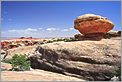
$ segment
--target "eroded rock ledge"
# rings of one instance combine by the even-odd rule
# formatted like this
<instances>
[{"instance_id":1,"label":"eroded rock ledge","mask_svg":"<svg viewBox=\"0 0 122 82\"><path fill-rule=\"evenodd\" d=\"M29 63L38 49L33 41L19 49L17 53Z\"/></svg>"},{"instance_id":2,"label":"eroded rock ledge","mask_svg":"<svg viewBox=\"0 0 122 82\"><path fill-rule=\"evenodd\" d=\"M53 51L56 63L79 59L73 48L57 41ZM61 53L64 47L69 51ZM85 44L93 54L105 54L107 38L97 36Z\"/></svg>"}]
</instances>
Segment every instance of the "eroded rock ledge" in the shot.
<instances>
[{"instance_id":1,"label":"eroded rock ledge","mask_svg":"<svg viewBox=\"0 0 122 82\"><path fill-rule=\"evenodd\" d=\"M58 42L47 44L42 45L37 48L35 52L35 54L30 55L31 65L32 68L37 69L41 69L54 72L60 73L62 74L74 76L82 79L89 80L101 81L110 80L110 78L114 76L114 71L116 68L120 63L120 39L104 39L100 41L86 41L68 42Z\"/></svg>"}]
</instances>

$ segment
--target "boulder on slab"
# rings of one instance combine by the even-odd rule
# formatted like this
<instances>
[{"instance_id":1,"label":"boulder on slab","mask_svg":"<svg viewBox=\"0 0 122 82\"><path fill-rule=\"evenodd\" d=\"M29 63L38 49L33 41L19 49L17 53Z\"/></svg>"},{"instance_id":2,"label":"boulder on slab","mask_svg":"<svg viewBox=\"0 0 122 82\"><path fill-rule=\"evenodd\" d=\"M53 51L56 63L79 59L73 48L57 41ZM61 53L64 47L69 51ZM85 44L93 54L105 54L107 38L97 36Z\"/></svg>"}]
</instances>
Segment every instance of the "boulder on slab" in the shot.
<instances>
[{"instance_id":1,"label":"boulder on slab","mask_svg":"<svg viewBox=\"0 0 122 82\"><path fill-rule=\"evenodd\" d=\"M82 34L86 37L98 37L102 39L102 38L104 35L105 34L109 31L113 29L114 25L112 22L105 17L99 16L100 15L88 14L84 14L86 15L82 15L76 18L76 20L74 22L74 28L76 29Z\"/></svg>"}]
</instances>

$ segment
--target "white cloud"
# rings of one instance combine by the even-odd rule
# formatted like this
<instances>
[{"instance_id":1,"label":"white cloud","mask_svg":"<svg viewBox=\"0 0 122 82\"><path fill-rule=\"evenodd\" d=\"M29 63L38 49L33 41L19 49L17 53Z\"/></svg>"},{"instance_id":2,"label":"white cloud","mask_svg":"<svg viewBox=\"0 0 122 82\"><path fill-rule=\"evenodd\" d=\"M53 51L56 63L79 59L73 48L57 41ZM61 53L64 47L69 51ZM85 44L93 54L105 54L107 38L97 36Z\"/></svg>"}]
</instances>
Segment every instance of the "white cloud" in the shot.
<instances>
[{"instance_id":1,"label":"white cloud","mask_svg":"<svg viewBox=\"0 0 122 82\"><path fill-rule=\"evenodd\" d=\"M74 30L74 28L69 28L70 30Z\"/></svg>"},{"instance_id":2,"label":"white cloud","mask_svg":"<svg viewBox=\"0 0 122 82\"><path fill-rule=\"evenodd\" d=\"M2 31L1 33L4 34L2 33L6 33Z\"/></svg>"},{"instance_id":3,"label":"white cloud","mask_svg":"<svg viewBox=\"0 0 122 82\"><path fill-rule=\"evenodd\" d=\"M17 29L8 30L8 32L20 32L18 33L23 32L36 32L38 30L36 29L29 28L25 29L19 29L21 30Z\"/></svg>"},{"instance_id":4,"label":"white cloud","mask_svg":"<svg viewBox=\"0 0 122 82\"><path fill-rule=\"evenodd\" d=\"M68 29L64 29L61 31L70 31Z\"/></svg>"},{"instance_id":5,"label":"white cloud","mask_svg":"<svg viewBox=\"0 0 122 82\"><path fill-rule=\"evenodd\" d=\"M41 28L27 28L25 29L11 29L3 32L2 30L2 36L9 37L23 37L21 36L26 37L31 37L29 36L36 37L63 37L72 36L76 33L78 32L75 30L72 29L74 28L66 28L62 29L56 28L49 28L45 29Z\"/></svg>"},{"instance_id":6,"label":"white cloud","mask_svg":"<svg viewBox=\"0 0 122 82\"><path fill-rule=\"evenodd\" d=\"M37 31L37 29L28 28L26 29L24 30L26 31Z\"/></svg>"},{"instance_id":7,"label":"white cloud","mask_svg":"<svg viewBox=\"0 0 122 82\"><path fill-rule=\"evenodd\" d=\"M54 31L58 29L54 28L47 28L46 30L50 31Z\"/></svg>"},{"instance_id":8,"label":"white cloud","mask_svg":"<svg viewBox=\"0 0 122 82\"><path fill-rule=\"evenodd\" d=\"M13 30L8 30L8 32L17 32L17 30L11 29Z\"/></svg>"},{"instance_id":9,"label":"white cloud","mask_svg":"<svg viewBox=\"0 0 122 82\"><path fill-rule=\"evenodd\" d=\"M71 31L75 29L73 28L67 28L66 30L66 28L61 31Z\"/></svg>"}]
</instances>

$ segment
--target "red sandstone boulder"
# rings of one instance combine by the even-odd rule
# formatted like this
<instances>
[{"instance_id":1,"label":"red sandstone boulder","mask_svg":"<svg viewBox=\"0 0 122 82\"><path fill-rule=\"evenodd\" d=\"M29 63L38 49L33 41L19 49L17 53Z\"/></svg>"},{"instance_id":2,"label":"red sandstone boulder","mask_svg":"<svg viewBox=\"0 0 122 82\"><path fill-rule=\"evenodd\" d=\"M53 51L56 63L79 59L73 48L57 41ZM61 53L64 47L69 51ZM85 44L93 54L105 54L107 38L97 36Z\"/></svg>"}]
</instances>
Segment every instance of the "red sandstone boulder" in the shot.
<instances>
[{"instance_id":1,"label":"red sandstone boulder","mask_svg":"<svg viewBox=\"0 0 122 82\"><path fill-rule=\"evenodd\" d=\"M82 15L78 17L77 18L74 22L74 28L78 30L79 30L79 32L87 37L101 37L101 39L103 35L104 37L104 33L105 34L112 29L113 29L114 25L111 21L104 17L98 15L90 14L84 14L86 15Z\"/></svg>"}]
</instances>

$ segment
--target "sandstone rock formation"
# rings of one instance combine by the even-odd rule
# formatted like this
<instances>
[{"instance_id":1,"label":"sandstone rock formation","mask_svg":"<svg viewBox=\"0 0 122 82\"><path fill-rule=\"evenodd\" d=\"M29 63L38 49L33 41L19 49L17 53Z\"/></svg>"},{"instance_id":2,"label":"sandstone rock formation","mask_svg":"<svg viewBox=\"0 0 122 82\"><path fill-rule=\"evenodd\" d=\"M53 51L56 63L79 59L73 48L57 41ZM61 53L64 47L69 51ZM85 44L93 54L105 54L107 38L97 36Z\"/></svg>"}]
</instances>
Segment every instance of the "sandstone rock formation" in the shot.
<instances>
[{"instance_id":1,"label":"sandstone rock formation","mask_svg":"<svg viewBox=\"0 0 122 82\"><path fill-rule=\"evenodd\" d=\"M2 40L1 43L1 49L7 49L5 48L9 49L16 48L22 46L32 46L38 44L38 42L43 42L44 39L34 38L30 37L24 38L26 37L21 37L19 38L6 40Z\"/></svg>"},{"instance_id":2,"label":"sandstone rock formation","mask_svg":"<svg viewBox=\"0 0 122 82\"><path fill-rule=\"evenodd\" d=\"M1 75L1 80L4 81L85 81L85 80L77 78L64 75L60 74L47 71L35 69L30 68L32 69L29 71L10 71L8 70L12 69L12 65L10 64L1 62L1 72L2 70Z\"/></svg>"},{"instance_id":3,"label":"sandstone rock formation","mask_svg":"<svg viewBox=\"0 0 122 82\"><path fill-rule=\"evenodd\" d=\"M106 34L104 34L103 38L108 39L116 37L121 37L121 31L111 31L107 32ZM84 35L82 34L76 34L74 35L75 39L82 40L99 40L98 37L91 37L87 38L89 37L84 37Z\"/></svg>"},{"instance_id":4,"label":"sandstone rock formation","mask_svg":"<svg viewBox=\"0 0 122 82\"><path fill-rule=\"evenodd\" d=\"M1 70L4 71L4 70L9 71L12 67L12 65L7 63L1 62Z\"/></svg>"},{"instance_id":5,"label":"sandstone rock formation","mask_svg":"<svg viewBox=\"0 0 122 82\"><path fill-rule=\"evenodd\" d=\"M113 29L114 25L111 21L104 17L98 15L90 14L84 14L86 15L82 15L78 17L77 18L74 22L74 28L78 30L79 30L80 33L86 36L83 37L99 37L97 38L102 39L103 35L112 29Z\"/></svg>"},{"instance_id":6,"label":"sandstone rock formation","mask_svg":"<svg viewBox=\"0 0 122 82\"><path fill-rule=\"evenodd\" d=\"M26 82L30 81L34 82L33 81L41 82L42 81L48 82L46 81L85 81L85 80L77 78L64 75L60 74L47 71L41 70L33 70L29 71L2 71L1 74L1 81L4 82L9 82L7 81L14 82L19 81L23 82L26 81Z\"/></svg>"},{"instance_id":7,"label":"sandstone rock formation","mask_svg":"<svg viewBox=\"0 0 122 82\"><path fill-rule=\"evenodd\" d=\"M120 63L121 56L120 53L121 40L119 36L118 39L103 39L100 41L86 41L68 42L56 42L54 43L44 44L36 48L35 54L34 54L30 56L31 63L31 67L35 69L41 69L45 70L59 73L72 76L83 79L88 80L102 81L109 80L114 76L114 72L117 67Z\"/></svg>"}]
</instances>

